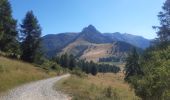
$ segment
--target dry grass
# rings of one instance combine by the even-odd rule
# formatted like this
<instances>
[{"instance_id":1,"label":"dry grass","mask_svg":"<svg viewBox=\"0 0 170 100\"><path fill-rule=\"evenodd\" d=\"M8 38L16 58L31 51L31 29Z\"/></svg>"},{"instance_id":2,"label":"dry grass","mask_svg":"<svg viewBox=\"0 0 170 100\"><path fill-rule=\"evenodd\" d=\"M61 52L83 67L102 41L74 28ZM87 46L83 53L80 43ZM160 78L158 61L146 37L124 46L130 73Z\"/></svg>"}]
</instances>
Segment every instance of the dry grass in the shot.
<instances>
[{"instance_id":1,"label":"dry grass","mask_svg":"<svg viewBox=\"0 0 170 100\"><path fill-rule=\"evenodd\" d=\"M135 96L134 92L133 91L129 86L129 85L124 82L123 79L124 75L121 73L117 74L107 73L105 74L99 74L96 76L89 75L89 76L85 78L81 78L76 76L73 76L65 80L63 80L57 85L60 85L56 88L60 89L65 92L71 94L69 95L73 96L73 100L109 100L138 100L139 98ZM109 97L106 96L107 92L106 90L110 87L111 87L112 91L111 93L113 96L109 98Z\"/></svg>"},{"instance_id":2,"label":"dry grass","mask_svg":"<svg viewBox=\"0 0 170 100\"><path fill-rule=\"evenodd\" d=\"M94 61L98 61L99 58L108 57L110 56L112 48L112 44L107 43L105 44L92 44L94 45L91 44L81 57L81 58L85 59L84 58L88 60L89 61L93 60Z\"/></svg>"},{"instance_id":3,"label":"dry grass","mask_svg":"<svg viewBox=\"0 0 170 100\"><path fill-rule=\"evenodd\" d=\"M96 62L96 60L97 62L99 58L108 57L110 56L113 46L114 45L110 43L100 44L90 43L84 40L80 40L82 39L78 40L77 40L70 44L65 48L64 48L62 53L61 51L61 54L70 52L74 54L75 52L75 54L79 54L81 50L80 50L75 47L80 46L88 47L88 48L84 50L86 51L83 51L83 54L81 56L82 59L86 58L86 60L90 61L92 60Z\"/></svg>"},{"instance_id":4,"label":"dry grass","mask_svg":"<svg viewBox=\"0 0 170 100\"><path fill-rule=\"evenodd\" d=\"M136 97L132 89L130 88L128 84L124 82L124 75L121 73L115 74L111 73L108 73L104 74L99 74L96 76L92 76L91 74L88 78L88 82L94 84L98 86L104 87L111 86L111 87L119 92L119 94L118 94L121 99L122 97L122 100L124 100L126 97L126 100L131 100L136 99Z\"/></svg>"},{"instance_id":5,"label":"dry grass","mask_svg":"<svg viewBox=\"0 0 170 100\"><path fill-rule=\"evenodd\" d=\"M37 80L49 77L50 76L48 72L48 74L43 70L39 68L33 66L33 65L19 61L12 60L2 57L0 57L0 93L1 93L8 90L9 89L13 88L14 87L28 82Z\"/></svg>"}]
</instances>

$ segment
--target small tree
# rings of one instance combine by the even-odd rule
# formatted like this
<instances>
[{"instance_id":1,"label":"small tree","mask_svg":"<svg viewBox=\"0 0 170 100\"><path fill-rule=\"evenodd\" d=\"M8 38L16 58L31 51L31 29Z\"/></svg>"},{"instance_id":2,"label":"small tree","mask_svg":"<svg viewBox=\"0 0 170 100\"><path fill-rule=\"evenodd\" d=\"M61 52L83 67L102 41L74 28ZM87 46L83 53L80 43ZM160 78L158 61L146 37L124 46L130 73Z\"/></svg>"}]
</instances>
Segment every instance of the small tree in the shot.
<instances>
[{"instance_id":1,"label":"small tree","mask_svg":"<svg viewBox=\"0 0 170 100\"><path fill-rule=\"evenodd\" d=\"M90 63L91 70L91 74L94 75L98 74L97 73L97 66L96 68L97 64L96 64L92 61Z\"/></svg>"},{"instance_id":2,"label":"small tree","mask_svg":"<svg viewBox=\"0 0 170 100\"><path fill-rule=\"evenodd\" d=\"M65 68L68 68L69 66L69 62L70 62L69 57L66 52L65 54L61 55L60 60L60 65Z\"/></svg>"},{"instance_id":3,"label":"small tree","mask_svg":"<svg viewBox=\"0 0 170 100\"><path fill-rule=\"evenodd\" d=\"M91 71L92 76L93 75L97 75L97 71L98 73L96 66L97 65L93 65Z\"/></svg>"},{"instance_id":4,"label":"small tree","mask_svg":"<svg viewBox=\"0 0 170 100\"><path fill-rule=\"evenodd\" d=\"M75 57L71 54L69 57L70 61L69 62L69 67L72 71L73 69L74 68L76 67L76 62Z\"/></svg>"},{"instance_id":5,"label":"small tree","mask_svg":"<svg viewBox=\"0 0 170 100\"><path fill-rule=\"evenodd\" d=\"M127 58L127 61L125 67L125 72L126 70L125 76L125 80L129 82L130 81L130 77L133 76L137 75L142 73L140 68L139 61L139 56L135 48L133 48L132 51Z\"/></svg>"},{"instance_id":6,"label":"small tree","mask_svg":"<svg viewBox=\"0 0 170 100\"><path fill-rule=\"evenodd\" d=\"M37 19L34 15L32 11L28 11L22 23L21 28L21 33L22 37L21 38L22 42L21 44L22 50L22 54L21 56L22 60L29 62L33 62L37 60L38 59L40 59L41 55L41 49L40 45L41 41L41 29Z\"/></svg>"}]
</instances>

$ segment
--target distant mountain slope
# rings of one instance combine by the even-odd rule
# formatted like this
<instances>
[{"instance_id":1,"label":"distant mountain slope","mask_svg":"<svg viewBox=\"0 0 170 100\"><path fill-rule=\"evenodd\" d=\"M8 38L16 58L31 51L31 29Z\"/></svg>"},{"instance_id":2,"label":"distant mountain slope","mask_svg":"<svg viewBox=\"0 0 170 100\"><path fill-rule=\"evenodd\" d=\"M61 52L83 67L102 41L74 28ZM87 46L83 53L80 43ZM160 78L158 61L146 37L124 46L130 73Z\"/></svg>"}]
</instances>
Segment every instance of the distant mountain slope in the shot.
<instances>
[{"instance_id":1,"label":"distant mountain slope","mask_svg":"<svg viewBox=\"0 0 170 100\"><path fill-rule=\"evenodd\" d=\"M119 41L114 41L114 39L111 39L105 36L98 31L96 30L94 26L90 25L82 30L82 32L78 33L80 34L76 36L75 40L70 43L64 48L62 50L59 54L63 54L65 53L72 54L77 57L80 58L85 59L89 61L91 60L96 61L100 60L98 59L101 58L106 58L111 56L118 57L126 57L128 52L131 50L129 49L136 47L128 43ZM140 49L139 49L137 50L142 50Z\"/></svg>"},{"instance_id":2,"label":"distant mountain slope","mask_svg":"<svg viewBox=\"0 0 170 100\"><path fill-rule=\"evenodd\" d=\"M62 33L58 34L51 34L47 35L42 38L43 42L42 44L45 52L46 56L50 57L56 55L57 52L61 52L59 51L66 46L68 44L73 41L78 34L79 33Z\"/></svg>"},{"instance_id":3,"label":"distant mountain slope","mask_svg":"<svg viewBox=\"0 0 170 100\"><path fill-rule=\"evenodd\" d=\"M122 56L126 56L130 49L134 47L135 47L139 49L137 50L143 50L139 48L144 48L148 46L149 45L148 40L138 36L122 34L119 33L115 34L117 33L112 34L108 33L103 34L98 31L94 26L90 25L89 26L84 28L81 32L77 33L65 33L53 35L48 35L43 37L43 46L46 50L46 54L49 58L58 54L59 55L65 53L72 54L76 56L77 57L84 59L98 61L99 58L114 56L118 57ZM144 43L143 45L139 43Z\"/></svg>"},{"instance_id":4,"label":"distant mountain slope","mask_svg":"<svg viewBox=\"0 0 170 100\"><path fill-rule=\"evenodd\" d=\"M122 58L127 56L127 54L131 49L135 47L135 46L132 45L124 42L116 41L118 42L108 43L97 44L95 43L91 43L87 41L81 40L77 40L72 43L71 43L64 48L60 54L69 53L67 54L72 54L77 57L79 58L86 59L88 61L92 60L94 61L98 61L100 57L101 58L105 58L114 56L115 57L120 57L118 58L122 57ZM138 48L137 49L139 52L143 50L139 48Z\"/></svg>"},{"instance_id":5,"label":"distant mountain slope","mask_svg":"<svg viewBox=\"0 0 170 100\"><path fill-rule=\"evenodd\" d=\"M104 36L108 37L108 38L113 40L126 42L138 47L144 49L148 47L149 47L150 43L150 40L143 38L144 37L129 34L124 33L126 34L122 34L118 32L115 33L104 33Z\"/></svg>"}]
</instances>

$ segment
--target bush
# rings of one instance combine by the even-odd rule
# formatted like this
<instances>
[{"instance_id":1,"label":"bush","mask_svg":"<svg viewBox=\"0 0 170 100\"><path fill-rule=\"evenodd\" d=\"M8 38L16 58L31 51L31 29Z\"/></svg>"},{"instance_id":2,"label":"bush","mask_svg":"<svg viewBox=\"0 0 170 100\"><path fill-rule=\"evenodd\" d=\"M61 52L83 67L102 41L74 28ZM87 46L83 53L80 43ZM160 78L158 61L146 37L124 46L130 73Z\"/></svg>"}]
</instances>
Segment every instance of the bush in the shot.
<instances>
[{"instance_id":1,"label":"bush","mask_svg":"<svg viewBox=\"0 0 170 100\"><path fill-rule=\"evenodd\" d=\"M71 75L72 74L82 78L87 77L87 76L83 71L82 72L80 68L77 67L75 68L71 71Z\"/></svg>"},{"instance_id":2,"label":"bush","mask_svg":"<svg viewBox=\"0 0 170 100\"><path fill-rule=\"evenodd\" d=\"M108 98L116 100L119 100L119 97L117 92L115 88L114 90L110 85L109 87L107 87L104 91L105 96Z\"/></svg>"},{"instance_id":3,"label":"bush","mask_svg":"<svg viewBox=\"0 0 170 100\"><path fill-rule=\"evenodd\" d=\"M167 49L159 50L154 50L146 52L145 51L145 55L143 55L140 61L140 65L142 70L144 74L142 75L135 75L130 77L130 83L135 90L136 95L140 97L144 100L169 100L170 96L170 76L170 45Z\"/></svg>"},{"instance_id":4,"label":"bush","mask_svg":"<svg viewBox=\"0 0 170 100\"><path fill-rule=\"evenodd\" d=\"M108 86L110 87L106 88L105 96L109 98L113 97L112 96L112 87Z\"/></svg>"}]
</instances>

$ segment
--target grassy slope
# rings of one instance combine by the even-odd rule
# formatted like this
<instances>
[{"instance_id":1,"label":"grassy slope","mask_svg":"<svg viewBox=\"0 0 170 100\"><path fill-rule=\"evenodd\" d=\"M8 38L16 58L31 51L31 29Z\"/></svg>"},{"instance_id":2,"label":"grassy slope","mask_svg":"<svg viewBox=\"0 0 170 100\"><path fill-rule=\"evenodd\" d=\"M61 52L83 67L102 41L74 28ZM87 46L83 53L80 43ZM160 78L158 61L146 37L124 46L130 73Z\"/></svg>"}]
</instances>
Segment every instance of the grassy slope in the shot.
<instances>
[{"instance_id":1,"label":"grassy slope","mask_svg":"<svg viewBox=\"0 0 170 100\"><path fill-rule=\"evenodd\" d=\"M93 76L89 75L87 78L83 78L85 79L75 76L73 76L67 79L60 81L60 83L58 83L57 88L73 96L73 100L109 100L136 100L140 99L136 97L134 93L130 88L128 84L124 83L123 78L124 77L122 73L116 74L106 73L108 74L98 74L97 76ZM111 93L112 97L110 97L110 98L106 96L107 94L107 92L106 92L109 87L111 87L112 91Z\"/></svg>"},{"instance_id":2,"label":"grassy slope","mask_svg":"<svg viewBox=\"0 0 170 100\"><path fill-rule=\"evenodd\" d=\"M49 77L50 75L45 72L45 71L30 64L18 61L12 60L2 57L0 57L0 93L1 93L8 90L9 89L13 88L14 87L28 82L37 80Z\"/></svg>"}]
</instances>

